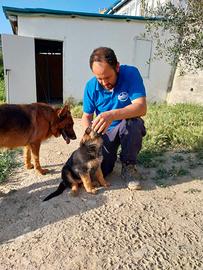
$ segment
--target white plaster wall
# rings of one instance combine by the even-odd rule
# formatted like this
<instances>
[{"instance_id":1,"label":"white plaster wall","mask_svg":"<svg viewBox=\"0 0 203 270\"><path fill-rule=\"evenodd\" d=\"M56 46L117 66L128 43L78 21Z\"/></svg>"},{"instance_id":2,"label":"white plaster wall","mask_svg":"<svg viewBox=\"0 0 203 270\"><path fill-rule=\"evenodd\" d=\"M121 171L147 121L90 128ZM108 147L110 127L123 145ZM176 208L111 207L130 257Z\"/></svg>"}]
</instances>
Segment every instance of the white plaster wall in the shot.
<instances>
[{"instance_id":1,"label":"white plaster wall","mask_svg":"<svg viewBox=\"0 0 203 270\"><path fill-rule=\"evenodd\" d=\"M6 99L7 103L25 103L36 102L36 86L35 63L35 58L34 39L29 37L21 37L14 35L6 35L2 35L3 54L4 66L5 81L6 87ZM9 72L5 72L8 68Z\"/></svg>"},{"instance_id":2,"label":"white plaster wall","mask_svg":"<svg viewBox=\"0 0 203 270\"><path fill-rule=\"evenodd\" d=\"M39 38L63 41L64 47L64 72L63 81L64 101L67 97L72 96L81 101L86 81L93 76L89 67L89 57L93 49L100 46L107 46L113 48L121 64L125 64L134 65L134 38L144 32L144 21L132 21L128 22L121 20L114 20L108 19L103 20L96 18L87 18L53 17L19 17L18 22L18 34L22 36L30 36ZM148 77L144 81L149 101L162 101L166 100L166 93L171 70L170 66L163 61L151 62L149 79Z\"/></svg>"},{"instance_id":3,"label":"white plaster wall","mask_svg":"<svg viewBox=\"0 0 203 270\"><path fill-rule=\"evenodd\" d=\"M137 16L141 16L144 14L141 14L141 0L132 0L120 8L114 13L112 14L125 15ZM146 0L146 4L147 4L149 8L156 8L158 4L165 4L170 1L172 3L177 6L178 5L180 5L184 7L186 6L186 1L184 0Z\"/></svg>"},{"instance_id":4,"label":"white plaster wall","mask_svg":"<svg viewBox=\"0 0 203 270\"><path fill-rule=\"evenodd\" d=\"M171 92L170 91L167 97L167 103L173 104L180 103L194 103L203 105L203 71L200 71L195 74L189 73L187 73L183 76L179 76L180 72L177 68L175 75Z\"/></svg>"}]
</instances>

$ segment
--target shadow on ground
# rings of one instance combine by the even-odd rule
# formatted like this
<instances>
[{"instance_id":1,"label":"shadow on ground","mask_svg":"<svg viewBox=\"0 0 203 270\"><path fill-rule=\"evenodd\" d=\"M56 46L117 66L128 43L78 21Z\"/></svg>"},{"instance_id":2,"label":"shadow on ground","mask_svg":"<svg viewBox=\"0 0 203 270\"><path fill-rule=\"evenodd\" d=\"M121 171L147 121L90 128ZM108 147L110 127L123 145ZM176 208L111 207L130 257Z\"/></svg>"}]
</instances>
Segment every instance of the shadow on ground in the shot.
<instances>
[{"instance_id":1,"label":"shadow on ground","mask_svg":"<svg viewBox=\"0 0 203 270\"><path fill-rule=\"evenodd\" d=\"M35 183L17 190L11 190L8 194L4 195L1 192L0 203L0 243L11 240L26 233L36 230L45 226L71 217L101 206L105 203L105 198L102 192L96 195L87 194L82 188L78 196L74 197L69 194L68 190L58 197L43 203L43 199L56 188L60 180L61 179L53 179L47 181Z\"/></svg>"}]
</instances>

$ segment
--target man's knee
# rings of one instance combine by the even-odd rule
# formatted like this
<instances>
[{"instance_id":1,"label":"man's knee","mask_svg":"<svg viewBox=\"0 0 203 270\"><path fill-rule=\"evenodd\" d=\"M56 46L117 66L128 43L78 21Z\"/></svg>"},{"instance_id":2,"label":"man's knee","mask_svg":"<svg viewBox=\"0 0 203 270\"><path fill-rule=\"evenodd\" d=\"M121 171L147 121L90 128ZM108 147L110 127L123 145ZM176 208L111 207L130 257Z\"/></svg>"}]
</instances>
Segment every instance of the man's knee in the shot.
<instances>
[{"instance_id":1,"label":"man's knee","mask_svg":"<svg viewBox=\"0 0 203 270\"><path fill-rule=\"evenodd\" d=\"M133 133L131 134L139 133L143 136L142 137L146 135L146 130L145 128L143 119L139 118L130 118L132 119L127 119L126 122L126 129L130 131L131 132Z\"/></svg>"}]
</instances>

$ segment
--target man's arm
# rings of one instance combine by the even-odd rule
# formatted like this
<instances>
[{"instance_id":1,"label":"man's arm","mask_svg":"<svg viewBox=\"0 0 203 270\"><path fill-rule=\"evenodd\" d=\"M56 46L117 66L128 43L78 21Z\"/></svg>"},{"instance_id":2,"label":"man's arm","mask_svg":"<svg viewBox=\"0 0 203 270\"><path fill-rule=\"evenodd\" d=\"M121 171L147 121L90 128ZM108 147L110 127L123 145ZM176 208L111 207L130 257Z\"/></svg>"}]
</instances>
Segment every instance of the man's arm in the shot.
<instances>
[{"instance_id":1,"label":"man's arm","mask_svg":"<svg viewBox=\"0 0 203 270\"><path fill-rule=\"evenodd\" d=\"M145 115L147 110L146 99L146 97L141 97L132 101L132 104L129 105L123 108L104 112L97 116L94 120L92 125L95 131L101 132L104 134L107 130L110 125L111 125L112 121L117 120L130 119L128 118L140 117Z\"/></svg>"},{"instance_id":2,"label":"man's arm","mask_svg":"<svg viewBox=\"0 0 203 270\"><path fill-rule=\"evenodd\" d=\"M82 116L82 125L85 131L86 129L86 128L90 126L92 124L93 118L93 114L88 114L84 112Z\"/></svg>"}]
</instances>

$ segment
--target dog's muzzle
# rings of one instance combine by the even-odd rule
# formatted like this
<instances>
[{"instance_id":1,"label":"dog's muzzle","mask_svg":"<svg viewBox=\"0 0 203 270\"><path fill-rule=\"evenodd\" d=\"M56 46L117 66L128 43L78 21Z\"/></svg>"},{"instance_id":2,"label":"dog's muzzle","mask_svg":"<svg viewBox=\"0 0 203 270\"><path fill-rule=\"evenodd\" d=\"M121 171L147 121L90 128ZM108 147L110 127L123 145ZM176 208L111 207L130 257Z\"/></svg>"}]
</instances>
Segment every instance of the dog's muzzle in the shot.
<instances>
[{"instance_id":1,"label":"dog's muzzle","mask_svg":"<svg viewBox=\"0 0 203 270\"><path fill-rule=\"evenodd\" d=\"M67 142L65 143L69 144L71 139L74 140L76 139L76 135L72 135L71 137L67 135L67 134L63 128L61 131L61 132L63 139Z\"/></svg>"}]
</instances>

